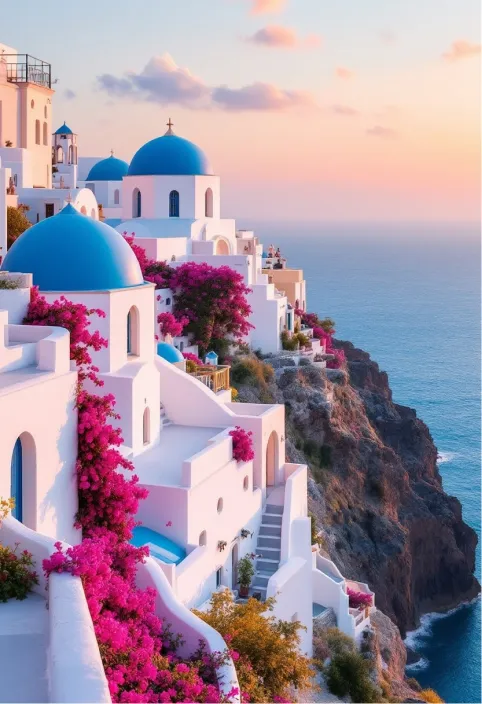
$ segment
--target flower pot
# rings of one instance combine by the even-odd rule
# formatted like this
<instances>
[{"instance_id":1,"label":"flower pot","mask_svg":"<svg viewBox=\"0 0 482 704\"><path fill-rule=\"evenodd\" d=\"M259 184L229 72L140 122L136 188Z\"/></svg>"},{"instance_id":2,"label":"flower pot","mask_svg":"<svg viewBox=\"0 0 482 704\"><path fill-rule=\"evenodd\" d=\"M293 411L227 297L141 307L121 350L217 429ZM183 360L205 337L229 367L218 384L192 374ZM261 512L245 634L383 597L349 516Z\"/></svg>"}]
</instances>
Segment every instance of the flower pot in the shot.
<instances>
[{"instance_id":1,"label":"flower pot","mask_svg":"<svg viewBox=\"0 0 482 704\"><path fill-rule=\"evenodd\" d=\"M247 597L249 594L249 585L240 585L239 592L240 597Z\"/></svg>"}]
</instances>

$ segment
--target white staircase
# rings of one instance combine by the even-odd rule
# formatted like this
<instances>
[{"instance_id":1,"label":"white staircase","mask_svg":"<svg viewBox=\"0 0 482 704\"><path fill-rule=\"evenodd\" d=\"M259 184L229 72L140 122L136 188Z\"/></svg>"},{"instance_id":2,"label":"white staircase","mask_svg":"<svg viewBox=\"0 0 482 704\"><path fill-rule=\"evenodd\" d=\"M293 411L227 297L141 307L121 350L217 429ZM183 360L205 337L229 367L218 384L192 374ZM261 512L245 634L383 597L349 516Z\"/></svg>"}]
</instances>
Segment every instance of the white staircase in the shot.
<instances>
[{"instance_id":1,"label":"white staircase","mask_svg":"<svg viewBox=\"0 0 482 704\"><path fill-rule=\"evenodd\" d=\"M263 602L266 598L267 586L270 578L279 568L281 553L281 533L283 506L271 504L266 504L258 537L256 552L257 557L255 565L255 576L250 590L251 595L260 594Z\"/></svg>"}]
</instances>

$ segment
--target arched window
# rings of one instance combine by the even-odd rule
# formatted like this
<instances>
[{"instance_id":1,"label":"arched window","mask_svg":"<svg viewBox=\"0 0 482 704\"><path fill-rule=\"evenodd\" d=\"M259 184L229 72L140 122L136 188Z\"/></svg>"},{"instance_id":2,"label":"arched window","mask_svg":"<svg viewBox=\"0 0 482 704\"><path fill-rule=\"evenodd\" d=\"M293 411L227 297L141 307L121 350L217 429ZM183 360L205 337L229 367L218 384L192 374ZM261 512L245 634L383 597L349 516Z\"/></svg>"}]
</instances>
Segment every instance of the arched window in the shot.
<instances>
[{"instance_id":1,"label":"arched window","mask_svg":"<svg viewBox=\"0 0 482 704\"><path fill-rule=\"evenodd\" d=\"M119 204L120 200L120 193L119 189L116 189L114 192L114 204L117 205Z\"/></svg>"},{"instance_id":2,"label":"arched window","mask_svg":"<svg viewBox=\"0 0 482 704\"><path fill-rule=\"evenodd\" d=\"M150 443L150 411L147 406L144 411L143 418L143 444L146 445Z\"/></svg>"},{"instance_id":3,"label":"arched window","mask_svg":"<svg viewBox=\"0 0 482 704\"><path fill-rule=\"evenodd\" d=\"M199 545L201 546L205 546L207 543L207 534L205 529L204 531L202 531L199 537Z\"/></svg>"},{"instance_id":4,"label":"arched window","mask_svg":"<svg viewBox=\"0 0 482 704\"><path fill-rule=\"evenodd\" d=\"M11 460L11 487L10 496L14 499L15 503L12 513L13 517L22 523L23 515L23 479L22 456L22 444L20 438L18 438L14 447Z\"/></svg>"},{"instance_id":5,"label":"arched window","mask_svg":"<svg viewBox=\"0 0 482 704\"><path fill-rule=\"evenodd\" d=\"M249 478L250 477L246 476L243 481L243 490L246 491L248 490L249 486Z\"/></svg>"},{"instance_id":6,"label":"arched window","mask_svg":"<svg viewBox=\"0 0 482 704\"><path fill-rule=\"evenodd\" d=\"M57 147L56 154L56 160L58 164L63 163L64 159L63 158L63 149L60 145Z\"/></svg>"},{"instance_id":7,"label":"arched window","mask_svg":"<svg viewBox=\"0 0 482 704\"><path fill-rule=\"evenodd\" d=\"M72 145L69 146L68 155L68 162L69 164L73 164L73 149Z\"/></svg>"},{"instance_id":8,"label":"arched window","mask_svg":"<svg viewBox=\"0 0 482 704\"><path fill-rule=\"evenodd\" d=\"M205 198L205 216L208 217L213 217L213 193L211 188L206 189Z\"/></svg>"},{"instance_id":9,"label":"arched window","mask_svg":"<svg viewBox=\"0 0 482 704\"><path fill-rule=\"evenodd\" d=\"M180 217L180 210L179 191L174 190L169 193L169 217Z\"/></svg>"},{"instance_id":10,"label":"arched window","mask_svg":"<svg viewBox=\"0 0 482 704\"><path fill-rule=\"evenodd\" d=\"M139 355L139 313L136 306L132 306L127 316L127 354L136 356Z\"/></svg>"},{"instance_id":11,"label":"arched window","mask_svg":"<svg viewBox=\"0 0 482 704\"><path fill-rule=\"evenodd\" d=\"M133 190L132 199L132 217L134 218L141 217L142 211L142 199L140 190L137 188Z\"/></svg>"},{"instance_id":12,"label":"arched window","mask_svg":"<svg viewBox=\"0 0 482 704\"><path fill-rule=\"evenodd\" d=\"M47 146L48 144L48 127L46 122L44 122L43 125L43 145Z\"/></svg>"},{"instance_id":13,"label":"arched window","mask_svg":"<svg viewBox=\"0 0 482 704\"><path fill-rule=\"evenodd\" d=\"M218 514L222 512L223 508L223 499L221 498L219 498L217 504L217 510Z\"/></svg>"},{"instance_id":14,"label":"arched window","mask_svg":"<svg viewBox=\"0 0 482 704\"><path fill-rule=\"evenodd\" d=\"M38 145L42 144L41 143L41 131L40 120L36 120L35 125L35 143Z\"/></svg>"},{"instance_id":15,"label":"arched window","mask_svg":"<svg viewBox=\"0 0 482 704\"><path fill-rule=\"evenodd\" d=\"M92 219L96 220L96 211L95 209L91 209L91 215Z\"/></svg>"},{"instance_id":16,"label":"arched window","mask_svg":"<svg viewBox=\"0 0 482 704\"><path fill-rule=\"evenodd\" d=\"M36 530L37 524L37 481L36 450L34 438L27 432L23 432L17 439L13 448L11 460L11 481L10 494L15 501L15 505L11 515L31 529Z\"/></svg>"}]
</instances>

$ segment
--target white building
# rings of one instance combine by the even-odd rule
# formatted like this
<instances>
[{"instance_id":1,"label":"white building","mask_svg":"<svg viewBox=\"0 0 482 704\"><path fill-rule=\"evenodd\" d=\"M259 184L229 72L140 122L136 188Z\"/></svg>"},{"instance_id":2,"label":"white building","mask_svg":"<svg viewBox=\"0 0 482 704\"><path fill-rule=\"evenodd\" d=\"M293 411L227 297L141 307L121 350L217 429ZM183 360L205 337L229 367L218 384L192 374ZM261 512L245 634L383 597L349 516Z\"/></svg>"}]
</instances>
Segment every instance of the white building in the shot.
<instances>
[{"instance_id":1,"label":"white building","mask_svg":"<svg viewBox=\"0 0 482 704\"><path fill-rule=\"evenodd\" d=\"M52 156L52 179L54 187L73 189L77 188L78 151L77 140L77 135L75 135L65 122L53 133Z\"/></svg>"},{"instance_id":2,"label":"white building","mask_svg":"<svg viewBox=\"0 0 482 704\"><path fill-rule=\"evenodd\" d=\"M98 161L90 168L83 185L94 193L99 204L102 208L103 218L110 219L120 218L122 214L122 181L128 170L128 163L115 157L112 149L110 157Z\"/></svg>"}]
</instances>

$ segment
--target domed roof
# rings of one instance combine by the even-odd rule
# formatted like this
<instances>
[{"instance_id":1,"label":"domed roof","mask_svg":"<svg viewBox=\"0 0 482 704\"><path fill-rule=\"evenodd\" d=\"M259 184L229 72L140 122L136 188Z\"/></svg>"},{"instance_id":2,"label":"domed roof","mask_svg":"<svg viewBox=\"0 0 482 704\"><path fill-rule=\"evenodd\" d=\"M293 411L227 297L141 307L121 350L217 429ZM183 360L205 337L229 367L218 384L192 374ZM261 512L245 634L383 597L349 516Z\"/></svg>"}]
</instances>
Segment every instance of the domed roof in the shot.
<instances>
[{"instance_id":1,"label":"domed roof","mask_svg":"<svg viewBox=\"0 0 482 704\"><path fill-rule=\"evenodd\" d=\"M169 127L168 132L163 136L153 139L142 146L135 154L128 169L128 176L139 175L212 175L213 171L206 156L202 150L189 140L176 136Z\"/></svg>"},{"instance_id":2,"label":"domed roof","mask_svg":"<svg viewBox=\"0 0 482 704\"><path fill-rule=\"evenodd\" d=\"M73 134L72 130L67 126L65 121L64 120L64 124L56 130L54 134Z\"/></svg>"},{"instance_id":3,"label":"domed roof","mask_svg":"<svg viewBox=\"0 0 482 704\"><path fill-rule=\"evenodd\" d=\"M15 242L8 251L1 268L8 271L33 273L33 283L43 291L94 291L126 288L141 285L144 281L138 261L132 250L120 233L103 223L81 214L69 203L59 214L41 221L25 231Z\"/></svg>"},{"instance_id":4,"label":"domed roof","mask_svg":"<svg viewBox=\"0 0 482 704\"><path fill-rule=\"evenodd\" d=\"M157 344L157 354L161 357L167 361L171 363L175 363L184 361L184 358L181 352L173 345L169 343L165 342L161 342Z\"/></svg>"},{"instance_id":5,"label":"domed roof","mask_svg":"<svg viewBox=\"0 0 482 704\"><path fill-rule=\"evenodd\" d=\"M127 175L129 166L127 162L117 158L112 155L96 163L90 170L86 179L86 181L122 181L123 177Z\"/></svg>"}]
</instances>

